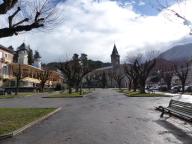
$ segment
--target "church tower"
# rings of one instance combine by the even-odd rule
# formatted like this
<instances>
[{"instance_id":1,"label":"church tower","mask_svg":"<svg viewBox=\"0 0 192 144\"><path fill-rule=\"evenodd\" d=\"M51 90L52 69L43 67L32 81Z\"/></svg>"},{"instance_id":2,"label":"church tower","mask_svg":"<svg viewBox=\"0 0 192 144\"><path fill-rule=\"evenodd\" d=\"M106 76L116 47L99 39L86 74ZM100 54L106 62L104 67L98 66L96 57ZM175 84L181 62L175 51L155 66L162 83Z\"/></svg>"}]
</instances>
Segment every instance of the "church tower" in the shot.
<instances>
[{"instance_id":1,"label":"church tower","mask_svg":"<svg viewBox=\"0 0 192 144\"><path fill-rule=\"evenodd\" d=\"M120 54L119 56L115 43L113 49L111 56L111 62L113 67L115 67L119 65L120 65Z\"/></svg>"}]
</instances>

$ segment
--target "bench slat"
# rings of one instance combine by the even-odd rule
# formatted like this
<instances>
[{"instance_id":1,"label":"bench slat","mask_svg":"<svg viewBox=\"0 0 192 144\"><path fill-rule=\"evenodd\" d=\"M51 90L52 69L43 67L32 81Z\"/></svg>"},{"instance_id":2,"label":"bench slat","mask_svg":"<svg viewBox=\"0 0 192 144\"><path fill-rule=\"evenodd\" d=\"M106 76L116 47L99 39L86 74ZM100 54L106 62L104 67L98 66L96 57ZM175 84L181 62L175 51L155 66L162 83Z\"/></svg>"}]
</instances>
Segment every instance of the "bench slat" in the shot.
<instances>
[{"instance_id":1,"label":"bench slat","mask_svg":"<svg viewBox=\"0 0 192 144\"><path fill-rule=\"evenodd\" d=\"M183 102L174 100L171 100L169 105L179 105L183 106L190 107L192 108L192 103Z\"/></svg>"},{"instance_id":2,"label":"bench slat","mask_svg":"<svg viewBox=\"0 0 192 144\"><path fill-rule=\"evenodd\" d=\"M167 109L169 111L182 115L189 118L192 118L192 115L190 114L184 113L174 109L168 108L164 108Z\"/></svg>"},{"instance_id":3,"label":"bench slat","mask_svg":"<svg viewBox=\"0 0 192 144\"><path fill-rule=\"evenodd\" d=\"M164 113L165 112L176 115L182 118L184 118L188 120L192 121L192 103L183 102L174 100L170 100L169 105L168 107L161 107L163 108L162 111L163 109L161 116L162 118Z\"/></svg>"},{"instance_id":4,"label":"bench slat","mask_svg":"<svg viewBox=\"0 0 192 144\"><path fill-rule=\"evenodd\" d=\"M169 109L167 110L171 110L171 113L175 114L181 117L189 119L192 119L192 116L184 113L181 113L175 110Z\"/></svg>"},{"instance_id":5,"label":"bench slat","mask_svg":"<svg viewBox=\"0 0 192 144\"><path fill-rule=\"evenodd\" d=\"M181 111L183 111L185 113L191 113L192 115L192 110L188 108L176 106L172 106L169 108L175 109Z\"/></svg>"}]
</instances>

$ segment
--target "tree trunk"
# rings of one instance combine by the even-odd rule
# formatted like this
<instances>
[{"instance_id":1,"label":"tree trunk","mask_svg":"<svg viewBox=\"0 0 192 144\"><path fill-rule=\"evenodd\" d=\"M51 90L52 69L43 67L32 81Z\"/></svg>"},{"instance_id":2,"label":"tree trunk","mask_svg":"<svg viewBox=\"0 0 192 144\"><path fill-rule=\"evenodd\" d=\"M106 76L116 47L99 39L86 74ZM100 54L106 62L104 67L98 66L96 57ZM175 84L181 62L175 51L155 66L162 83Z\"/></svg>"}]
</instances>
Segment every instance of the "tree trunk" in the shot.
<instances>
[{"instance_id":1,"label":"tree trunk","mask_svg":"<svg viewBox=\"0 0 192 144\"><path fill-rule=\"evenodd\" d=\"M121 81L119 81L118 84L119 89L121 89Z\"/></svg>"},{"instance_id":2,"label":"tree trunk","mask_svg":"<svg viewBox=\"0 0 192 144\"><path fill-rule=\"evenodd\" d=\"M75 88L75 92L78 92L79 90L79 86L76 86Z\"/></svg>"},{"instance_id":3,"label":"tree trunk","mask_svg":"<svg viewBox=\"0 0 192 144\"><path fill-rule=\"evenodd\" d=\"M81 83L80 90L80 95L82 95L82 85Z\"/></svg>"},{"instance_id":4,"label":"tree trunk","mask_svg":"<svg viewBox=\"0 0 192 144\"><path fill-rule=\"evenodd\" d=\"M15 95L18 95L18 92L20 80L18 79L16 79L16 84Z\"/></svg>"},{"instance_id":5,"label":"tree trunk","mask_svg":"<svg viewBox=\"0 0 192 144\"><path fill-rule=\"evenodd\" d=\"M145 93L145 81L141 81L140 84L140 93Z\"/></svg>"},{"instance_id":6,"label":"tree trunk","mask_svg":"<svg viewBox=\"0 0 192 144\"><path fill-rule=\"evenodd\" d=\"M145 87L142 86L140 89L140 93L145 93Z\"/></svg>"},{"instance_id":7,"label":"tree trunk","mask_svg":"<svg viewBox=\"0 0 192 144\"><path fill-rule=\"evenodd\" d=\"M41 92L44 92L44 88L45 84L41 84Z\"/></svg>"},{"instance_id":8,"label":"tree trunk","mask_svg":"<svg viewBox=\"0 0 192 144\"><path fill-rule=\"evenodd\" d=\"M128 90L131 91L132 83L130 80L129 83Z\"/></svg>"},{"instance_id":9,"label":"tree trunk","mask_svg":"<svg viewBox=\"0 0 192 144\"><path fill-rule=\"evenodd\" d=\"M182 82L182 93L186 92L185 91L185 82Z\"/></svg>"},{"instance_id":10,"label":"tree trunk","mask_svg":"<svg viewBox=\"0 0 192 144\"><path fill-rule=\"evenodd\" d=\"M169 82L167 82L167 90L170 90L171 88L171 83Z\"/></svg>"},{"instance_id":11,"label":"tree trunk","mask_svg":"<svg viewBox=\"0 0 192 144\"><path fill-rule=\"evenodd\" d=\"M136 92L137 88L137 83L135 82L133 82L133 91Z\"/></svg>"},{"instance_id":12,"label":"tree trunk","mask_svg":"<svg viewBox=\"0 0 192 144\"><path fill-rule=\"evenodd\" d=\"M104 82L103 85L103 89L106 87Z\"/></svg>"},{"instance_id":13,"label":"tree trunk","mask_svg":"<svg viewBox=\"0 0 192 144\"><path fill-rule=\"evenodd\" d=\"M72 93L72 89L70 85L68 88L69 95L70 94Z\"/></svg>"}]
</instances>

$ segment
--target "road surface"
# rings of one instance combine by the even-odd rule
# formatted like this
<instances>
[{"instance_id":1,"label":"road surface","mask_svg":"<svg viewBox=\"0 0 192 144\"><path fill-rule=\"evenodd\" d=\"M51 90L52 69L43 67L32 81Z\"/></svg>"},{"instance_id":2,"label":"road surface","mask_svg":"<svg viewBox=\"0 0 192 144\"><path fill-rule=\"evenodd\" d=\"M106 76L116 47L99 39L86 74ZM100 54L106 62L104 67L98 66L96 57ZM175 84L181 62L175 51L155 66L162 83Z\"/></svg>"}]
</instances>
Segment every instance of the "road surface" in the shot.
<instances>
[{"instance_id":1,"label":"road surface","mask_svg":"<svg viewBox=\"0 0 192 144\"><path fill-rule=\"evenodd\" d=\"M192 144L191 132L192 133L191 125L175 118L161 119L159 117L160 113L154 110L154 106L164 105L166 106L171 98L165 97L156 97L152 98L140 97L127 97L110 89L98 89L88 96L83 98L63 99L47 99L39 97L34 97L0 100L0 107L56 107L63 106L62 110L53 116L39 124L25 131L24 133L17 136L0 142L3 144Z\"/></svg>"}]
</instances>

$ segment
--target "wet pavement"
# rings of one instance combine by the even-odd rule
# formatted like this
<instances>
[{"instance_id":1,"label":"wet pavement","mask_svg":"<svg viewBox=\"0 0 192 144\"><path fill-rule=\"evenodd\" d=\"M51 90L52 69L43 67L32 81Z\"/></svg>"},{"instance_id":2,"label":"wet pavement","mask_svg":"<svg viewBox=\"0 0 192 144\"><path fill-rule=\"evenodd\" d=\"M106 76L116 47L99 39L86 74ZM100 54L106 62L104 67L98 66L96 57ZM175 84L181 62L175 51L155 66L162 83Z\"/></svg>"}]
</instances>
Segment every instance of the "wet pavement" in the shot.
<instances>
[{"instance_id":1,"label":"wet pavement","mask_svg":"<svg viewBox=\"0 0 192 144\"><path fill-rule=\"evenodd\" d=\"M155 107L161 105L167 106L170 99L169 97L148 97L150 98L142 97L127 97L110 89L98 89L87 97L71 99L47 99L39 97L34 97L0 100L0 107L56 107L63 106L62 110L53 116L39 124L27 130L22 134L10 139L0 141L1 144L192 144L192 125L173 117L170 118L166 117L160 120L160 112L154 110Z\"/></svg>"}]
</instances>

